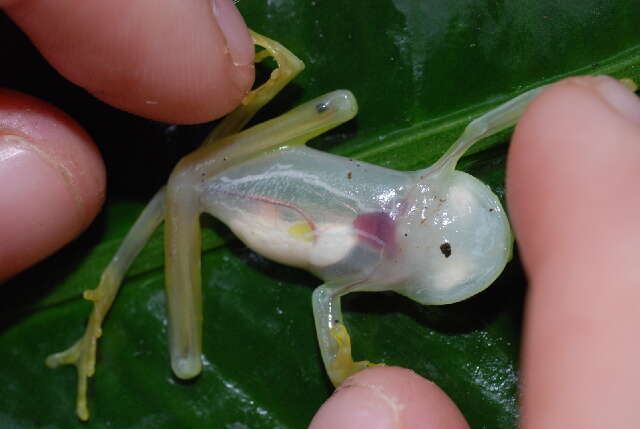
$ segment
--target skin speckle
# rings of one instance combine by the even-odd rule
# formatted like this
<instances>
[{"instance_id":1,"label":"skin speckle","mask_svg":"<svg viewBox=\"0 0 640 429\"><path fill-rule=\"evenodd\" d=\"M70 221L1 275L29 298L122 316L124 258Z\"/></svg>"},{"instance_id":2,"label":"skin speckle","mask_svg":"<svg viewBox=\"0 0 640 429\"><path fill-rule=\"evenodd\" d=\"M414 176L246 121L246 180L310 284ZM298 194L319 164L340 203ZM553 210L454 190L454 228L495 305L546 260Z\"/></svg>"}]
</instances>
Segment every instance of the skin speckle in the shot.
<instances>
[{"instance_id":1,"label":"skin speckle","mask_svg":"<svg viewBox=\"0 0 640 429\"><path fill-rule=\"evenodd\" d=\"M440 245L440 249L445 258L447 258L451 256L451 247L450 243L446 242L445 242Z\"/></svg>"}]
</instances>

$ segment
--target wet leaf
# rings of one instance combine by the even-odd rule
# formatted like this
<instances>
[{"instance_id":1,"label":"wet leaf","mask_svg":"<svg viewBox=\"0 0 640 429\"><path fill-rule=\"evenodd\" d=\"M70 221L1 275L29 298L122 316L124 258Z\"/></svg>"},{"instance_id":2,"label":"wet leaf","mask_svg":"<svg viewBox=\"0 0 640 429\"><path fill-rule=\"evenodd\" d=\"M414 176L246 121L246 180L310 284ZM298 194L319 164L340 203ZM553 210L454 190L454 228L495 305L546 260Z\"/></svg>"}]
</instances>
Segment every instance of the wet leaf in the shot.
<instances>
[{"instance_id":1,"label":"wet leaf","mask_svg":"<svg viewBox=\"0 0 640 429\"><path fill-rule=\"evenodd\" d=\"M489 0L353 0L349 1L243 0L238 4L251 27L283 43L305 61L307 69L257 120L268 118L322 93L338 88L352 89L361 104L357 119L313 142L318 148L398 169L422 168L437 159L471 118L525 90L576 73L608 73L618 77L640 77L640 37L636 31L640 7L634 0L501 1ZM136 262L106 323L100 346L97 373L90 386L91 427L146 428L202 427L243 428L303 428L331 392L315 341L309 296L319 281L306 273L272 263L246 249L224 226L210 219L205 221L203 265L206 363L203 374L191 383L180 382L172 376L168 362L163 286L162 230L157 232ZM0 70L0 83L45 98L72 114L89 130L103 150L109 169L109 202L94 226L75 243L2 287L0 315L0 426L14 428L84 428L74 415L75 375L73 368L51 371L44 366L44 357L71 344L82 333L90 305L80 299L81 290L93 286L147 198L163 183L178 157L194 147L212 125L176 127L135 118L97 102L51 70L12 24L4 17L0 19L0 38L7 58L15 58L12 67ZM423 307L397 295L361 294L345 298L346 320L353 334L356 357L410 368L436 382L457 402L473 428L512 428L516 426L519 331L525 282L516 259L490 289L464 303L440 307ZM503 194L506 134L477 146L461 165ZM37 69L40 79L27 78Z\"/></svg>"}]
</instances>

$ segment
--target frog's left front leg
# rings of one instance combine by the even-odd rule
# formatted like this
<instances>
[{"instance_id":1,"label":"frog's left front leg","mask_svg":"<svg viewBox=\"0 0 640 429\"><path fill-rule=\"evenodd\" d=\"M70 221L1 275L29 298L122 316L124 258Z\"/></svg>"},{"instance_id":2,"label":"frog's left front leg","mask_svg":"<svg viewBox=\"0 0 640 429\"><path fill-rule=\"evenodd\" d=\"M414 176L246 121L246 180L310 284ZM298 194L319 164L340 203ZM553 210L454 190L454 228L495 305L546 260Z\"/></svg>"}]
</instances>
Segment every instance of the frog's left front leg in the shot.
<instances>
[{"instance_id":1,"label":"frog's left front leg","mask_svg":"<svg viewBox=\"0 0 640 429\"><path fill-rule=\"evenodd\" d=\"M333 384L337 387L348 377L368 367L377 366L367 361L353 362L350 337L343 320L340 301L341 297L360 288L364 282L352 282L345 284L325 284L315 289L312 299L316 331L323 361L328 375Z\"/></svg>"},{"instance_id":2,"label":"frog's left front leg","mask_svg":"<svg viewBox=\"0 0 640 429\"><path fill-rule=\"evenodd\" d=\"M193 378L201 372L202 314L202 301L200 263L201 240L199 218L201 212L200 199L190 170L179 169L180 163L169 180L165 206L165 278L169 325L169 342L172 368L176 376L183 379Z\"/></svg>"}]
</instances>

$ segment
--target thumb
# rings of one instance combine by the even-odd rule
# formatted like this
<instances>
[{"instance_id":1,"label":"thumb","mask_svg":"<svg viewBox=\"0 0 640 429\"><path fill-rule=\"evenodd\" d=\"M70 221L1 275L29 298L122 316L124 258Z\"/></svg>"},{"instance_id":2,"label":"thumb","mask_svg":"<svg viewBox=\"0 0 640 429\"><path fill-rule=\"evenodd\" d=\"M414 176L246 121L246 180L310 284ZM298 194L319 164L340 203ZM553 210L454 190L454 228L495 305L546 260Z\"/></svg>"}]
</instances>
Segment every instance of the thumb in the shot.
<instances>
[{"instance_id":1,"label":"thumb","mask_svg":"<svg viewBox=\"0 0 640 429\"><path fill-rule=\"evenodd\" d=\"M522 257L530 279L526 307L523 358L522 406L522 428L600 427L637 428L640 346L637 340L637 329L640 324L640 265L637 259L640 246L640 193L636 190L640 181L640 100L616 80L601 76L568 79L549 88L536 99L518 124L510 151L507 175L508 202Z\"/></svg>"},{"instance_id":2,"label":"thumb","mask_svg":"<svg viewBox=\"0 0 640 429\"><path fill-rule=\"evenodd\" d=\"M72 119L50 105L26 95L0 89L0 282L42 259L73 239L88 226L97 213L104 199L105 179L105 169L97 149L89 137Z\"/></svg>"}]
</instances>

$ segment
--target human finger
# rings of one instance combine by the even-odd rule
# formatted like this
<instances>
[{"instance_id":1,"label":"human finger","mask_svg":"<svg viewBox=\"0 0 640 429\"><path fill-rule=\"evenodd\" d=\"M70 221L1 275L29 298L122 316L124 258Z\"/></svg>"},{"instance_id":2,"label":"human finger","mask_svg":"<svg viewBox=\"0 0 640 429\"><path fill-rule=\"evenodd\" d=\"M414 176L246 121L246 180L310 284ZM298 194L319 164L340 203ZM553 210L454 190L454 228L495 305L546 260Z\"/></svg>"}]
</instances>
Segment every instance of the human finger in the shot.
<instances>
[{"instance_id":1,"label":"human finger","mask_svg":"<svg viewBox=\"0 0 640 429\"><path fill-rule=\"evenodd\" d=\"M310 425L310 429L358 429L362 428L375 429L393 429L397 428L410 429L416 428L427 429L457 429L468 428L466 421L456 406L441 389L431 382L409 370L397 367L373 367L356 374L345 381L318 411Z\"/></svg>"},{"instance_id":2,"label":"human finger","mask_svg":"<svg viewBox=\"0 0 640 429\"><path fill-rule=\"evenodd\" d=\"M253 64L254 50L251 38L242 18L231 0L205 0L187 1L165 0L112 0L107 2L63 0L0 0L0 4L14 21L23 29L45 57L62 75L104 101L129 112L161 121L179 123L194 123L208 121L224 115L236 107L252 85L254 74Z\"/></svg>"},{"instance_id":3,"label":"human finger","mask_svg":"<svg viewBox=\"0 0 640 429\"><path fill-rule=\"evenodd\" d=\"M524 337L522 395L522 428L606 427L627 428L636 427L637 387L640 383L640 344L635 340L640 322L640 264L636 261L640 244L640 194L636 191L640 178L640 101L620 83L608 77L582 77L565 80L544 91L533 103L518 124L509 155L507 184L509 208L523 261L530 280L527 298Z\"/></svg>"},{"instance_id":4,"label":"human finger","mask_svg":"<svg viewBox=\"0 0 640 429\"><path fill-rule=\"evenodd\" d=\"M57 109L32 97L12 91L0 89L0 242L0 282L49 255L73 239L89 225L99 210L104 199L105 181L105 170L99 153L89 136L69 117Z\"/></svg>"}]
</instances>

